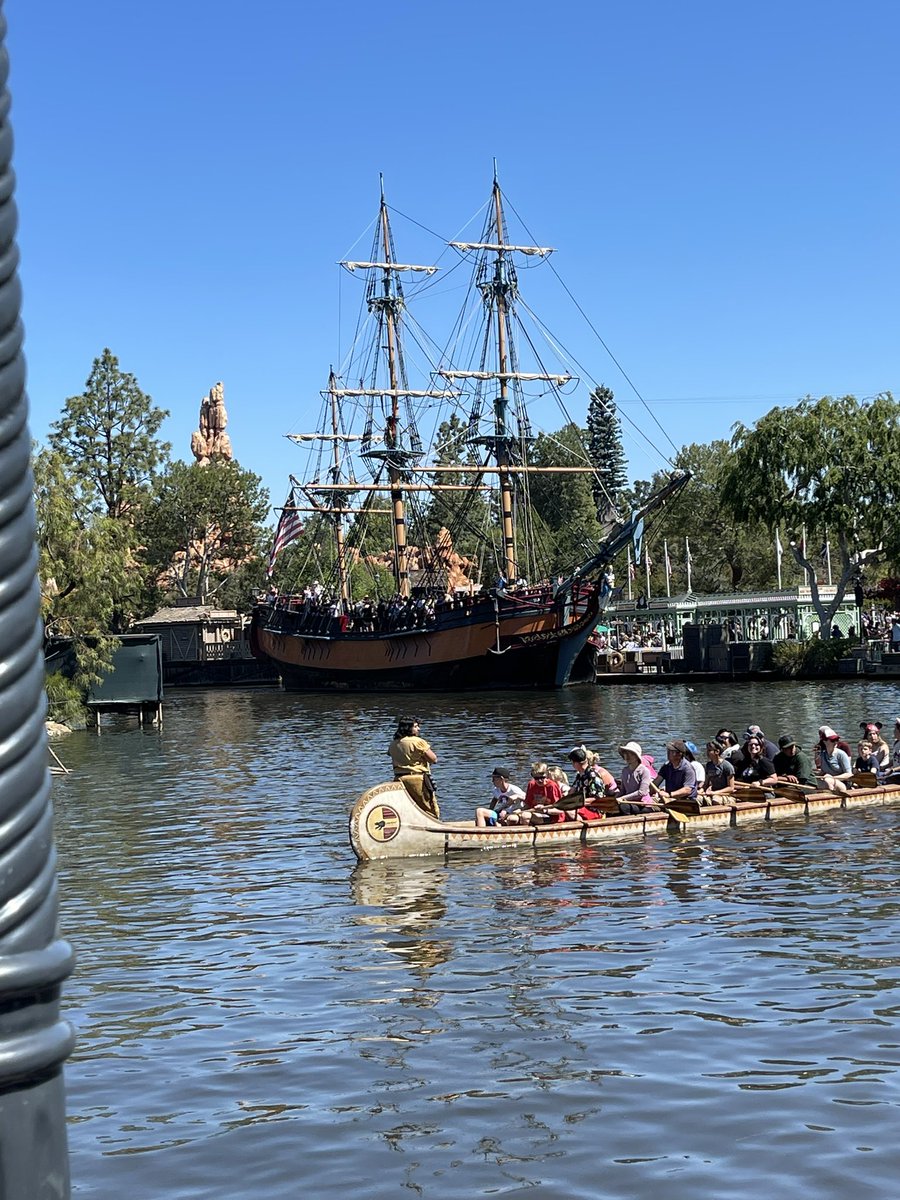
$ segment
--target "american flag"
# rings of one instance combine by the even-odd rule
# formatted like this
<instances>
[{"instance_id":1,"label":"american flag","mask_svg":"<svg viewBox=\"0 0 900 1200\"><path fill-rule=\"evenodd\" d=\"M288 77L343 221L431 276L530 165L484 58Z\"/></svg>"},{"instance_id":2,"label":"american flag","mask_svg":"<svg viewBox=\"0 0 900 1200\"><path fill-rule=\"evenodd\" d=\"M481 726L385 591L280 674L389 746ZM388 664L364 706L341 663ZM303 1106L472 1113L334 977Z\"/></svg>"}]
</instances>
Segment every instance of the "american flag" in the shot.
<instances>
[{"instance_id":1,"label":"american flag","mask_svg":"<svg viewBox=\"0 0 900 1200\"><path fill-rule=\"evenodd\" d=\"M285 546L300 536L303 531L303 523L295 507L294 492L292 488L282 510L276 530L274 541L268 562L267 573L269 577L273 574L275 561L278 555Z\"/></svg>"}]
</instances>

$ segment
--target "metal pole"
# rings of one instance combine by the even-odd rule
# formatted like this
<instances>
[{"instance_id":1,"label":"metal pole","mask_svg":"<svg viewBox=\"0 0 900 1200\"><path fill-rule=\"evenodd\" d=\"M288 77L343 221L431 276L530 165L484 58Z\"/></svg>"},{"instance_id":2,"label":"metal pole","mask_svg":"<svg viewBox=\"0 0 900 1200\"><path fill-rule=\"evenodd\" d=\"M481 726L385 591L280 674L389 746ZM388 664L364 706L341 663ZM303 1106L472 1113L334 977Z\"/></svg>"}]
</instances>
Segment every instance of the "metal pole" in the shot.
<instances>
[{"instance_id":1,"label":"metal pole","mask_svg":"<svg viewBox=\"0 0 900 1200\"><path fill-rule=\"evenodd\" d=\"M0 51L0 564L0 920L0 1196L18 1200L66 1200L70 1194L62 1068L75 1040L70 1026L59 1017L60 987L74 965L70 946L57 938L57 899L48 749L45 728L44 670L30 454L15 237L16 212L13 200L12 135L9 121L8 60ZM0 42L5 41L6 20L0 12Z\"/></svg>"}]
</instances>

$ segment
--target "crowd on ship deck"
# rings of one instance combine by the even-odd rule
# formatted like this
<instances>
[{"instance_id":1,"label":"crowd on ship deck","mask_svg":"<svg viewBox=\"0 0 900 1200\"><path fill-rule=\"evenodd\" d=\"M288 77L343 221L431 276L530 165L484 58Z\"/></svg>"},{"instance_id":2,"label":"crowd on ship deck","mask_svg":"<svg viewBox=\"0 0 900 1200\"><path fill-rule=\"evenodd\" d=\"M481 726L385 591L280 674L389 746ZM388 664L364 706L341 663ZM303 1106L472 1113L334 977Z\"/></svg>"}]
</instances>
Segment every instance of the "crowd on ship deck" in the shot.
<instances>
[{"instance_id":1,"label":"crowd on ship deck","mask_svg":"<svg viewBox=\"0 0 900 1200\"><path fill-rule=\"evenodd\" d=\"M850 788L900 783L900 715L894 720L892 744L882 734L883 724L875 720L862 720L854 745L827 723L820 726L808 749L790 732L771 739L759 725L751 722L740 737L730 727L722 727L706 740L702 750L687 737L674 737L665 744L665 759L658 765L634 738L626 739L616 749L621 762L605 767L599 755L582 744L569 751L567 769L535 760L525 787L513 781L515 773L503 765L492 769L490 792L474 812L477 827L593 821L613 816L665 811L678 801L691 801L702 807L760 794L758 789L790 784L793 794L825 790L844 795ZM431 776L431 765L438 757L420 736L418 719L402 717L389 751L396 775L423 810L436 817L440 816ZM428 803L423 803L421 776L427 775Z\"/></svg>"},{"instance_id":2,"label":"crowd on ship deck","mask_svg":"<svg viewBox=\"0 0 900 1200\"><path fill-rule=\"evenodd\" d=\"M289 614L294 631L329 636L345 633L366 634L382 634L432 628L449 614L468 615L480 603L490 600L493 595L504 596L508 601L545 606L553 601L557 586L546 580L532 587L522 578L510 587L501 575L493 591L477 588L448 590L417 588L407 597L398 594L385 598L367 596L355 601L345 602L317 581L297 594L283 595L273 588L258 598L258 603L269 607L273 613Z\"/></svg>"}]
</instances>

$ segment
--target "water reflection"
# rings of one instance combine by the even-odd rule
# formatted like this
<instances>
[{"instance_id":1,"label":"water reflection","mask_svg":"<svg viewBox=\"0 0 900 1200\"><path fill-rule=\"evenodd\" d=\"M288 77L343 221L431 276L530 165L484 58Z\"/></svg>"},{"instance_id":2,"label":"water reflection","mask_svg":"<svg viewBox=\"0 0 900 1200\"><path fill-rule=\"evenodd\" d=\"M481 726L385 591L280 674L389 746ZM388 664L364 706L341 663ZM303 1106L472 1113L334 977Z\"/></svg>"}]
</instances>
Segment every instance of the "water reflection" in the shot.
<instances>
[{"instance_id":1,"label":"water reflection","mask_svg":"<svg viewBox=\"0 0 900 1200\"><path fill-rule=\"evenodd\" d=\"M397 698L307 697L271 693L184 693L168 702L163 731L111 730L72 738L63 757L76 770L55 787L64 931L77 943L78 968L64 1001L80 1039L67 1073L75 1190L153 1200L162 1195L250 1197L294 1194L298 1160L307 1165L313 1196L354 1195L373 1200L403 1188L434 1198L529 1189L537 1196L655 1195L753 1197L766 1188L781 1200L842 1198L857 1185L862 1160L872 1195L892 1196L900 1003L900 851L891 810L703 833L691 831L613 846L355 865L345 840L348 803L384 764ZM655 748L672 732L702 735L723 722L817 728L822 713L885 715L887 690L854 682L843 688L587 688L557 696L421 697L417 708L441 758L439 780L448 815L467 815L486 789L495 760L524 771L538 750L553 760L581 739L608 753L632 730ZM342 739L355 750L345 769L333 766Z\"/></svg>"},{"instance_id":2,"label":"water reflection","mask_svg":"<svg viewBox=\"0 0 900 1200\"><path fill-rule=\"evenodd\" d=\"M355 924L374 929L385 935L377 944L413 968L424 983L435 967L449 960L452 950L450 942L431 939L430 932L445 917L447 909L443 894L446 884L446 867L441 863L426 862L372 862L359 864L350 874L350 894L355 907L351 919Z\"/></svg>"}]
</instances>

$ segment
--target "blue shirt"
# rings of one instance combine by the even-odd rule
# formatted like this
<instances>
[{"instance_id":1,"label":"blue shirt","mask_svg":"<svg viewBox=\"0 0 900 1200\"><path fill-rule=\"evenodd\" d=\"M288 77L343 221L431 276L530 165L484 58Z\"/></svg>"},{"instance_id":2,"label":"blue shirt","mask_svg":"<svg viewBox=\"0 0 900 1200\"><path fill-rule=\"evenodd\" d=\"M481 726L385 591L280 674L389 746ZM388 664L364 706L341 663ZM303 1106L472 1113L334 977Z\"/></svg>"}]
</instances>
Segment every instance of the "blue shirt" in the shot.
<instances>
[{"instance_id":1,"label":"blue shirt","mask_svg":"<svg viewBox=\"0 0 900 1200\"><path fill-rule=\"evenodd\" d=\"M690 787L690 798L697 799L697 780L693 765L689 760L683 759L679 766L675 766L672 762L667 760L660 769L659 774L664 786L665 791L670 794L684 787Z\"/></svg>"}]
</instances>

